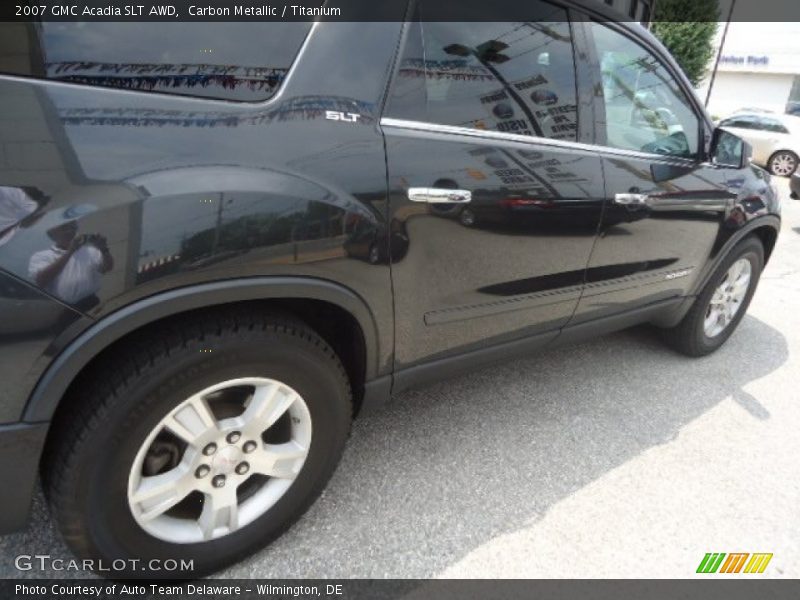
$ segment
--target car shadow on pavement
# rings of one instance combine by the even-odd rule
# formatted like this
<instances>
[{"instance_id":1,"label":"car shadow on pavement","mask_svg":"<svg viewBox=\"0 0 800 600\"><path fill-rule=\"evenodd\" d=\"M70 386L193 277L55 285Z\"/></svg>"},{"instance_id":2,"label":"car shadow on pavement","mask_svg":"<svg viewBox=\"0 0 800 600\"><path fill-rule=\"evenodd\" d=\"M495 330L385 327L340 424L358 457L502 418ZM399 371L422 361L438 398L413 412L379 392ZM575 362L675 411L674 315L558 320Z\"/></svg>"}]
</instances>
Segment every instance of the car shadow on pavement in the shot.
<instances>
[{"instance_id":1,"label":"car shadow on pavement","mask_svg":"<svg viewBox=\"0 0 800 600\"><path fill-rule=\"evenodd\" d=\"M673 441L684 426L730 396L756 419L769 419L768 412L743 386L774 371L788 359L788 346L782 333L749 315L722 350L704 359L688 359L664 347L653 330L641 327L570 347L546 351L401 395L378 414L357 420L342 462L323 496L297 524L266 550L219 574L225 577L432 577L492 538L515 530L545 513L559 501L650 448ZM0 554L6 557L0 576L43 576L42 572L15 572L12 561L15 555L40 553L69 557L53 530L40 494L29 531L0 539Z\"/></svg>"},{"instance_id":2,"label":"car shadow on pavement","mask_svg":"<svg viewBox=\"0 0 800 600\"><path fill-rule=\"evenodd\" d=\"M730 396L757 419L770 418L766 409L743 389L749 382L762 378L786 362L789 348L782 333L749 315L729 342L713 356L691 360L663 346L657 332L645 327L607 336L584 344L552 350L403 394L381 413L357 421L342 464L323 497L288 535L260 554L227 572L238 576L431 577L499 534L510 532L548 511L554 504L651 447L673 441L684 426Z\"/></svg>"}]
</instances>

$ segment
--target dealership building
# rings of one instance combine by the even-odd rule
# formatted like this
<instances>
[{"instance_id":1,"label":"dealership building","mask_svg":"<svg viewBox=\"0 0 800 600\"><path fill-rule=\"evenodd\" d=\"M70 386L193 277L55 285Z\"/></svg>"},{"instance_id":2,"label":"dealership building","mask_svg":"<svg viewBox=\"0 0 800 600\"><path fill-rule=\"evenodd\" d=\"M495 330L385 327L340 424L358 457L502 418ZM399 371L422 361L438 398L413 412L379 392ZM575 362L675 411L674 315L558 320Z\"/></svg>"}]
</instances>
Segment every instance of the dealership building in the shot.
<instances>
[{"instance_id":1,"label":"dealership building","mask_svg":"<svg viewBox=\"0 0 800 600\"><path fill-rule=\"evenodd\" d=\"M731 22L724 43L719 52L719 62L708 107L713 116L722 118L741 108L755 108L783 113L793 104L800 107L800 37L796 23L759 22ZM709 83L707 80L699 89L702 99L706 98ZM722 36L724 26L721 22L717 40L718 47Z\"/></svg>"},{"instance_id":2,"label":"dealership building","mask_svg":"<svg viewBox=\"0 0 800 600\"><path fill-rule=\"evenodd\" d=\"M719 60L708 104L709 112L715 117L723 118L740 109L759 109L782 113L794 106L800 115L800 31L796 22L750 22L742 20L754 14L753 5L747 0L719 0L720 23L716 38L714 59L709 66L709 76L719 55ZM638 21L645 26L649 25L659 0L597 0L613 7L633 21ZM710 77L698 87L699 96L705 101L708 95ZM725 32L727 18L732 19ZM761 0L768 4L776 0Z\"/></svg>"}]
</instances>

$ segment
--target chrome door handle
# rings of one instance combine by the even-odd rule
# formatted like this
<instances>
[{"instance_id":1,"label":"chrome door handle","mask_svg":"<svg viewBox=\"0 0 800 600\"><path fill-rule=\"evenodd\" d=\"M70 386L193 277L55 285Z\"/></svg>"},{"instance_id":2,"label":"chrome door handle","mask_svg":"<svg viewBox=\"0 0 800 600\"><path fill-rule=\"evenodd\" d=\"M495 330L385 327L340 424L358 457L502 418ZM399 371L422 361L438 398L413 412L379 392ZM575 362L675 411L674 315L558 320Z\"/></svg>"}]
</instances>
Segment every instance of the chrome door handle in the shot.
<instances>
[{"instance_id":1,"label":"chrome door handle","mask_svg":"<svg viewBox=\"0 0 800 600\"><path fill-rule=\"evenodd\" d=\"M614 203L619 205L630 206L646 206L648 203L648 197L646 194L630 193L617 193L614 198Z\"/></svg>"},{"instance_id":2,"label":"chrome door handle","mask_svg":"<svg viewBox=\"0 0 800 600\"><path fill-rule=\"evenodd\" d=\"M468 203L472 200L472 195L470 191L466 190L434 188L423 188L413 187L408 189L408 199L415 202L432 203L450 203L459 204Z\"/></svg>"}]
</instances>

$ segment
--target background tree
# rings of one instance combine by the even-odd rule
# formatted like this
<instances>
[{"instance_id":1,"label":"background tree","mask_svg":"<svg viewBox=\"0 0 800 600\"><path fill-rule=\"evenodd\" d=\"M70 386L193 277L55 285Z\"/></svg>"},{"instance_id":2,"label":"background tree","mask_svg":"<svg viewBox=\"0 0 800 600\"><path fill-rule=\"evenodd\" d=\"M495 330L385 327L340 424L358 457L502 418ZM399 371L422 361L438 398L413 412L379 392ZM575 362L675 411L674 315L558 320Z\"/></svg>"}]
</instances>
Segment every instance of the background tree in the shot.
<instances>
[{"instance_id":1,"label":"background tree","mask_svg":"<svg viewBox=\"0 0 800 600\"><path fill-rule=\"evenodd\" d=\"M669 50L682 68L694 86L698 85L708 72L714 53L713 41L718 27L719 9L718 0L657 0L651 30Z\"/></svg>"}]
</instances>

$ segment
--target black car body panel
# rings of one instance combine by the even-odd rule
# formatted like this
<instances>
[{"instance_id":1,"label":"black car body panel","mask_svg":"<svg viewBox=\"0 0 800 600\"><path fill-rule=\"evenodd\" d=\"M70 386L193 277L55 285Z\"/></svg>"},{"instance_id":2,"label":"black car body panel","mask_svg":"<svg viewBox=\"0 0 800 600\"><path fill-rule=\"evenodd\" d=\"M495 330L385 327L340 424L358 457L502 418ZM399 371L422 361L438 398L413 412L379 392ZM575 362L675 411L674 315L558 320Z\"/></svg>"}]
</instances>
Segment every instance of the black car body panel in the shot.
<instances>
[{"instance_id":1,"label":"black car body panel","mask_svg":"<svg viewBox=\"0 0 800 600\"><path fill-rule=\"evenodd\" d=\"M59 352L30 396L23 417L26 422L48 421L52 416L61 398L76 375L99 353L128 334L161 319L196 309L220 306L233 303L269 299L275 300L301 298L321 301L338 306L356 318L364 335L367 368L365 374L367 381L379 380L378 367L378 331L373 315L364 300L340 285L320 279L275 276L232 279L184 287L154 295L133 303L95 322Z\"/></svg>"},{"instance_id":2,"label":"black car body panel","mask_svg":"<svg viewBox=\"0 0 800 600\"><path fill-rule=\"evenodd\" d=\"M58 353L58 341L66 332L78 330L91 322L76 311L50 297L26 283L6 273L0 272L0 372L0 378L3 382L2 402L0 402L0 424L14 423L21 420L32 389L46 367Z\"/></svg>"},{"instance_id":3,"label":"black car body panel","mask_svg":"<svg viewBox=\"0 0 800 600\"><path fill-rule=\"evenodd\" d=\"M32 495L39 472L39 463L49 425L45 423L35 424L17 423L9 425L0 425L0 473L9 478L3 492L3 510L0 514L0 532L11 532L23 528L26 523Z\"/></svg>"},{"instance_id":4,"label":"black car body panel","mask_svg":"<svg viewBox=\"0 0 800 600\"><path fill-rule=\"evenodd\" d=\"M638 25L616 24L613 28L652 51L684 90L698 118L699 155L692 160L610 148L597 104L603 84L592 43L589 18L613 18L596 3L556 2L572 24L557 35L534 26L531 32L574 44L538 58L543 71L572 55L576 89L539 86L537 79L487 94L487 122L498 130L430 122L398 109L397 89L419 93L419 76L432 68L429 57L413 54L419 22L325 23L314 25L276 93L264 102L239 102L94 87L77 76L62 82L0 74L0 185L32 199L48 198L21 226L0 231L0 365L5 383L0 409L0 476L21 482L4 504L3 532L23 524L46 429L67 389L92 359L136 329L188 310L244 301L311 300L337 307L359 325L365 364L358 376L366 404L377 404L402 389L513 355L648 321L677 324L719 260L742 237L755 231L770 251L780 225L778 200L766 174L758 168L734 169L712 164L708 155L713 126L669 54ZM64 234L102 252L102 272L91 291L49 285L34 264L54 252L52 236ZM462 207L409 201L409 187L469 189L474 201ZM619 192L649 196L646 206L623 206L614 202ZM440 45L456 62L472 51L453 41ZM31 29L18 36L46 48L48 42ZM523 90L537 112L514 109ZM438 64L446 74L453 67L445 56ZM45 64L31 65L30 74L46 72ZM401 18L407 3L394 2ZM30 49L30 61L44 61Z\"/></svg>"},{"instance_id":5,"label":"black car body panel","mask_svg":"<svg viewBox=\"0 0 800 600\"><path fill-rule=\"evenodd\" d=\"M532 142L528 144L502 141L492 145L449 133L415 135L415 131L391 126L385 127L393 218L402 222L410 240L407 254L393 268L397 330L396 366L400 368L487 345L488 339L496 343L560 329L568 322L580 298L585 267L590 256L602 208L602 174L600 160L589 153L544 149ZM486 177L479 181L459 181L459 186L473 188L473 202L467 207L475 212L475 223L469 227L408 201L398 181L407 181L409 185L432 185L440 173L463 170L465 164L480 167L489 157L498 161L499 168L482 166ZM542 187L534 199L539 205L523 203L529 199L503 181L500 171L522 171L526 187L536 187L536 169L529 166L541 160L572 172L573 182ZM563 250L556 256L547 250L555 243ZM442 157L434 164L424 158L432 154ZM523 212L540 209L530 220ZM536 151L537 161L528 159Z\"/></svg>"},{"instance_id":6,"label":"black car body panel","mask_svg":"<svg viewBox=\"0 0 800 600\"><path fill-rule=\"evenodd\" d=\"M369 264L348 254L348 242L355 234L388 245L385 167L382 136L378 128L379 111L401 23L377 23L365 34L362 26L335 23L316 27L279 94L264 104L243 104L117 91L0 77L0 103L6 104L0 130L7 152L18 152L12 142L26 133L19 128L36 126L47 133L48 164L32 159L30 168L2 170L2 185L35 186L52 197L42 218L0 246L0 264L8 272L35 285L28 266L33 254L51 244L46 231L76 212L80 233L106 237L115 266L102 276L102 284L93 302L72 302L75 309L98 321L138 302L165 292L233 280L246 280L259 277L295 277L338 284L344 294L359 297L369 309L370 378L390 373L393 328L389 264ZM352 78L339 56L359 53L364 47L375 48L364 61L370 77ZM357 109L362 118L356 126L326 119L324 112L332 107ZM7 422L20 419L20 413L8 416ZM265 285L261 296L273 296Z\"/></svg>"}]
</instances>

